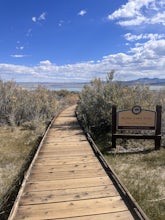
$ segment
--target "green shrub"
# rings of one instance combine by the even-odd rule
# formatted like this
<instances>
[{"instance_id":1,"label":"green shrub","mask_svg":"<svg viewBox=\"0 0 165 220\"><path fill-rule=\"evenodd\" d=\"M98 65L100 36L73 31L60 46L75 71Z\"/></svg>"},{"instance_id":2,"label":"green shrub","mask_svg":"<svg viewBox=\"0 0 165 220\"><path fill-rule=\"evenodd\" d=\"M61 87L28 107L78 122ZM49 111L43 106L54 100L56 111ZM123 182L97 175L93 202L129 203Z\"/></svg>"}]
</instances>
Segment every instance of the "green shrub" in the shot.
<instances>
[{"instance_id":1,"label":"green shrub","mask_svg":"<svg viewBox=\"0 0 165 220\"><path fill-rule=\"evenodd\" d=\"M104 132L111 131L111 119L112 105L116 105L118 110L121 109L131 109L134 105L138 105L142 106L142 108L146 109L155 110L155 106L160 103L163 107L162 122L163 141L164 143L165 123L164 118L165 101L164 96L164 92L158 93L160 92L154 92L150 90L149 86L144 85L126 86L123 85L119 82L113 80L114 75L114 71L110 71L112 72L108 73L106 82L101 81L101 79L97 78L93 80L90 84L85 86L82 91L80 95L80 101L78 107L78 111L79 117L83 120L84 124L88 130L96 136Z\"/></svg>"}]
</instances>

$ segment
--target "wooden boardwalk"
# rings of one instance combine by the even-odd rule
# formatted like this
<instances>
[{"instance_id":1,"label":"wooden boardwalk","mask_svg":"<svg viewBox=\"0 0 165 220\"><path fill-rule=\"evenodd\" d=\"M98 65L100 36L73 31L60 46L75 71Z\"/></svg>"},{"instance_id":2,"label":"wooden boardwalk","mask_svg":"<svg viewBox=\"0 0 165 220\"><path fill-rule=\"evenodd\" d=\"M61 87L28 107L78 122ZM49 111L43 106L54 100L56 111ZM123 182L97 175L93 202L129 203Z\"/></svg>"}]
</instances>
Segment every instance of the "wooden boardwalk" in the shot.
<instances>
[{"instance_id":1,"label":"wooden boardwalk","mask_svg":"<svg viewBox=\"0 0 165 220\"><path fill-rule=\"evenodd\" d=\"M134 219L115 187L101 165L94 153L90 145L77 122L77 120L74 114L75 106L73 106L63 111L51 126L32 163L28 171L14 205L8 220L56 220L54 219L67 220L132 220Z\"/></svg>"}]
</instances>

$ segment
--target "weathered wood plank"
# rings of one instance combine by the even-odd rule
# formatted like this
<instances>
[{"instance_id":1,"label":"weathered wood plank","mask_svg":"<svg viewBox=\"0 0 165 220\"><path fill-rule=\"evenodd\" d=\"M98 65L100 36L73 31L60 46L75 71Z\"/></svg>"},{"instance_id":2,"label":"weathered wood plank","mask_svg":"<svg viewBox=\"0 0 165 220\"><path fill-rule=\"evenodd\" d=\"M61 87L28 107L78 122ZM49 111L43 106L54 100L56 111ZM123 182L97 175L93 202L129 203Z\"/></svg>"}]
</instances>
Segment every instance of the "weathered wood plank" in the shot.
<instances>
[{"instance_id":1,"label":"weathered wood plank","mask_svg":"<svg viewBox=\"0 0 165 220\"><path fill-rule=\"evenodd\" d=\"M108 185L113 183L110 181L108 176L103 176L105 177L94 177L79 179L68 179L64 181L64 180L46 181L41 181L35 182L28 180L27 184L26 185L25 191L39 191L43 190L43 191L47 190L60 189L77 188L82 187L90 187L95 186L93 187L104 185Z\"/></svg>"},{"instance_id":2,"label":"weathered wood plank","mask_svg":"<svg viewBox=\"0 0 165 220\"><path fill-rule=\"evenodd\" d=\"M90 149L88 152L84 151L85 152L81 152L75 151L66 153L66 155L62 154L64 153L59 151L60 152L51 153L53 152L40 152L39 157L43 157L44 158L48 157L51 158L61 156L63 157L68 156L66 157L71 156L78 156L85 155L83 156L88 155L93 155L93 153Z\"/></svg>"},{"instance_id":3,"label":"weathered wood plank","mask_svg":"<svg viewBox=\"0 0 165 220\"><path fill-rule=\"evenodd\" d=\"M43 166L46 165L58 165L56 164L60 165L69 164L86 163L90 163L97 162L97 159L94 157L89 157L78 155L74 156L76 157L65 156L65 158L61 156L55 156L51 158L47 157L38 157L38 160L37 158L36 163L39 163L43 165Z\"/></svg>"},{"instance_id":4,"label":"weathered wood plank","mask_svg":"<svg viewBox=\"0 0 165 220\"><path fill-rule=\"evenodd\" d=\"M42 169L42 172L57 172L66 171L77 170L75 171L84 170L90 170L95 168L96 169L102 168L100 164L97 162L90 163L86 162L88 163L76 163L72 164L56 165L58 164L54 165L46 165L48 164L44 165L44 166L39 163L35 163L34 167L33 165L33 171L31 172L38 173L36 172L40 173Z\"/></svg>"},{"instance_id":5,"label":"weathered wood plank","mask_svg":"<svg viewBox=\"0 0 165 220\"><path fill-rule=\"evenodd\" d=\"M51 149L49 148L55 149L59 149L60 147L69 148L80 148L78 149L84 148L82 149L86 148L89 148L89 143L87 141L83 141L83 143L78 143L80 142L76 143L78 142L67 143L63 142L65 143L61 143L54 141L50 140L50 141L45 142L42 148L42 149L46 148Z\"/></svg>"},{"instance_id":6,"label":"weathered wood plank","mask_svg":"<svg viewBox=\"0 0 165 220\"><path fill-rule=\"evenodd\" d=\"M86 170L88 171L80 170L79 171L73 170L69 171L53 172L42 172L42 169L40 173L34 173L32 169L32 171L31 174L29 178L29 180L32 180L34 182L40 181L44 181L46 180L48 181L61 179L65 180L66 179L76 179L83 178L96 177L106 176L106 174L104 170L100 168L101 169L94 170L96 169Z\"/></svg>"},{"instance_id":7,"label":"weathered wood plank","mask_svg":"<svg viewBox=\"0 0 165 220\"><path fill-rule=\"evenodd\" d=\"M90 187L86 187L80 188L82 187L70 189L49 190L43 191L44 190L32 192L30 191L25 193L22 198L21 201L20 205L25 205L36 204L61 202L68 201L80 200L89 199L118 196L119 194L113 185L101 185L103 186Z\"/></svg>"},{"instance_id":8,"label":"weathered wood plank","mask_svg":"<svg viewBox=\"0 0 165 220\"><path fill-rule=\"evenodd\" d=\"M43 220L44 218L47 219L67 218L85 215L87 214L90 215L94 215L102 213L119 212L126 211L127 209L120 196L116 196L116 197L94 199L75 201L64 202L56 203L32 205L20 206L19 210L18 211L17 220L21 219L32 220L40 220L42 215Z\"/></svg>"},{"instance_id":9,"label":"weathered wood plank","mask_svg":"<svg viewBox=\"0 0 165 220\"><path fill-rule=\"evenodd\" d=\"M131 216L129 211L121 211L123 212L109 213L103 214L105 213L94 215L89 215L74 217L70 218L70 220L131 220L135 219ZM60 220L67 220L67 218L60 218ZM45 219L40 219L43 220Z\"/></svg>"},{"instance_id":10,"label":"weathered wood plank","mask_svg":"<svg viewBox=\"0 0 165 220\"><path fill-rule=\"evenodd\" d=\"M89 153L93 154L93 152L90 148L89 150L89 147L84 149L83 147L75 149L74 147L70 148L66 149L68 148L63 147L63 148L62 150L62 145L61 148L57 149L48 149L50 148L41 149L40 154L44 153L45 155L49 154L47 155L52 154L63 154L65 157L65 153L67 155L69 154L74 155L76 155L74 154L79 155L83 154L88 155ZM69 150L70 152L67 151Z\"/></svg>"},{"instance_id":11,"label":"weathered wood plank","mask_svg":"<svg viewBox=\"0 0 165 220\"><path fill-rule=\"evenodd\" d=\"M63 142L65 143L54 142L50 140L49 142L45 143L44 144L42 148L42 149L46 148L51 149L51 148L54 149L58 149L62 147L67 148L75 148L73 147L77 148L81 149L81 148L85 149L83 148L89 148L89 143L85 141L82 142L84 143L78 143L74 142L70 143Z\"/></svg>"}]
</instances>

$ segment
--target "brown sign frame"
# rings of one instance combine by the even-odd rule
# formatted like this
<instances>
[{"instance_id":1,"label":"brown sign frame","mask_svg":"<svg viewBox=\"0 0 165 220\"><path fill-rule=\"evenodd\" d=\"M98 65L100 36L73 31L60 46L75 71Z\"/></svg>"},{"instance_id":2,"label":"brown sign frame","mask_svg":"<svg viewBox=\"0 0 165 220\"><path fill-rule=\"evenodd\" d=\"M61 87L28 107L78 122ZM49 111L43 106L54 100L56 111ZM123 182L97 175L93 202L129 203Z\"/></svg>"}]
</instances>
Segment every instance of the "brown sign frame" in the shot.
<instances>
[{"instance_id":1,"label":"brown sign frame","mask_svg":"<svg viewBox=\"0 0 165 220\"><path fill-rule=\"evenodd\" d=\"M159 150L161 145L161 119L162 107L159 105L156 106L156 111L142 109L141 106L135 106L130 110L125 110L117 111L117 109L115 105L113 105L112 108L112 147L116 149L116 139L118 138L133 139L153 139L155 142L155 150ZM119 130L153 130L155 131L153 135L140 134L143 133L138 134L132 134L125 133L127 134L120 134L116 132ZM122 115L122 119L118 118ZM148 116L146 116L146 113L149 113ZM152 122L150 124L150 120L151 118ZM123 117L122 113L123 114L126 113ZM142 124L139 124L141 120Z\"/></svg>"}]
</instances>

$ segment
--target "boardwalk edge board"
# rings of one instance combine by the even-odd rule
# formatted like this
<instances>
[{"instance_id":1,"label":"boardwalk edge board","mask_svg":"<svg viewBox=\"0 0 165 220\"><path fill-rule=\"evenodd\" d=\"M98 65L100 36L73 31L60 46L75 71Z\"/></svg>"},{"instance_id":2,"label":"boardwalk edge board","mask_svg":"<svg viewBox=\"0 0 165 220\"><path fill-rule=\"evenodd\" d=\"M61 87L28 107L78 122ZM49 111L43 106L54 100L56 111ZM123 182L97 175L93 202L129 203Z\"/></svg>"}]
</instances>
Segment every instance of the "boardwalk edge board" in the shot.
<instances>
[{"instance_id":1,"label":"boardwalk edge board","mask_svg":"<svg viewBox=\"0 0 165 220\"><path fill-rule=\"evenodd\" d=\"M81 121L78 116L78 112L76 111L75 110L75 114L78 121L82 129L94 152L99 161L109 177L112 181L120 194L122 198L128 207L133 216L136 220L150 220L136 201L132 196L119 178L115 172L109 165L100 151L92 138L88 132L86 132L83 126Z\"/></svg>"}]
</instances>

